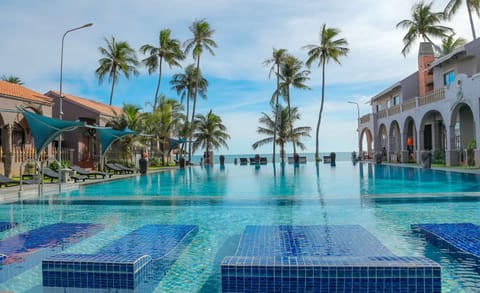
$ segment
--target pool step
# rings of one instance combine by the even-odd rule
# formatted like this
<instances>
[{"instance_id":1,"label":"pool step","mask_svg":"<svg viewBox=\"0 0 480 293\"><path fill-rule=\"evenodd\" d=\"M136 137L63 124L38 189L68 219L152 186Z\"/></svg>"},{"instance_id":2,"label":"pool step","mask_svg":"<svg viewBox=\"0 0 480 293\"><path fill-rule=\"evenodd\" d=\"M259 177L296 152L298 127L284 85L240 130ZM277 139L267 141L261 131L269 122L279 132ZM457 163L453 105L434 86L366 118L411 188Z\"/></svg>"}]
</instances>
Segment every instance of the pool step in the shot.
<instances>
[{"instance_id":1,"label":"pool step","mask_svg":"<svg viewBox=\"0 0 480 293\"><path fill-rule=\"evenodd\" d=\"M155 266L155 275L163 275L176 260L198 231L198 227L194 225L145 225L131 232L102 249L97 254L61 254L45 259L42 264L43 285L47 287L67 287L101 289L135 289L142 284L149 273L151 267Z\"/></svg>"},{"instance_id":2,"label":"pool step","mask_svg":"<svg viewBox=\"0 0 480 293\"><path fill-rule=\"evenodd\" d=\"M222 292L441 292L441 284L440 265L424 257L400 257L393 254L371 234L360 225L320 225L318 226L247 226L243 234L235 256L226 256L221 263Z\"/></svg>"}]
</instances>

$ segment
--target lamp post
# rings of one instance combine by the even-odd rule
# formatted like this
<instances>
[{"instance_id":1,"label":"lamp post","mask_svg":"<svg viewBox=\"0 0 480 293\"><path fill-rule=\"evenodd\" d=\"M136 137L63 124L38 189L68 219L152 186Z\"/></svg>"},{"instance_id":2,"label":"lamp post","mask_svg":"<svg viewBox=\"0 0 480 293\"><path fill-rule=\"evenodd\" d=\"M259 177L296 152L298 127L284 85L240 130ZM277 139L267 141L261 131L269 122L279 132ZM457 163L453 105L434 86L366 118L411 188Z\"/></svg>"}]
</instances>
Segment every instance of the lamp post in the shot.
<instances>
[{"instance_id":1,"label":"lamp post","mask_svg":"<svg viewBox=\"0 0 480 293\"><path fill-rule=\"evenodd\" d=\"M353 101L348 101L348 103L353 104L355 104L357 107L357 126L358 144L359 150L358 154L360 157L360 148L361 150L360 144L360 140L359 125L360 117L359 104L357 102Z\"/></svg>"},{"instance_id":2,"label":"lamp post","mask_svg":"<svg viewBox=\"0 0 480 293\"><path fill-rule=\"evenodd\" d=\"M87 23L87 24L68 30L64 33L62 37L61 48L61 55L60 74L59 97L59 119L62 120L63 116L63 94L62 90L63 76L63 58L64 44L64 40L67 34L73 31L78 30L85 28L90 27L94 24L91 23ZM62 151L61 152L62 144L62 135L60 134L58 145L58 158L59 168L58 172L60 178L58 179L59 185L59 193L61 193L61 184L62 178L61 169L62 155L61 157Z\"/></svg>"}]
</instances>

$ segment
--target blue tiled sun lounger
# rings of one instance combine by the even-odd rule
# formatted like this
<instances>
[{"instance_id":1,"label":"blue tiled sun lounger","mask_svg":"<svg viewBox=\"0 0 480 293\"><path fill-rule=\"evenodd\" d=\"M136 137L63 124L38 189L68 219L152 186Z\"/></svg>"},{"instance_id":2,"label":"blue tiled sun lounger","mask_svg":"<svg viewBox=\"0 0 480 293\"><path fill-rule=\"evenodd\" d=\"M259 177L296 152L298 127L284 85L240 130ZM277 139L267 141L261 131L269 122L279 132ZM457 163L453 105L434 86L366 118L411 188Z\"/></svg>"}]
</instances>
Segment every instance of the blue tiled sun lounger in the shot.
<instances>
[{"instance_id":1,"label":"blue tiled sun lounger","mask_svg":"<svg viewBox=\"0 0 480 293\"><path fill-rule=\"evenodd\" d=\"M8 279L37 264L44 258L59 252L69 246L95 234L103 229L103 225L83 223L57 223L51 225L45 226L4 239L0 241L0 255L2 255L0 267L0 282Z\"/></svg>"},{"instance_id":2,"label":"blue tiled sun lounger","mask_svg":"<svg viewBox=\"0 0 480 293\"><path fill-rule=\"evenodd\" d=\"M152 264L158 265L161 270L155 274L164 274L175 261L183 250L187 246L198 231L198 227L193 225L145 225L133 231L105 247L95 254L59 254L44 260L42 264L43 278L43 285L49 287L68 287L96 289L100 288L135 289L145 278Z\"/></svg>"},{"instance_id":3,"label":"blue tiled sun lounger","mask_svg":"<svg viewBox=\"0 0 480 293\"><path fill-rule=\"evenodd\" d=\"M0 232L2 232L10 229L16 226L17 224L18 223L10 222L0 222Z\"/></svg>"},{"instance_id":4,"label":"blue tiled sun lounger","mask_svg":"<svg viewBox=\"0 0 480 293\"><path fill-rule=\"evenodd\" d=\"M222 285L222 292L441 292L440 266L427 258L419 257L400 257L395 255L371 234L359 225L327 225L323 226L246 226L235 255L225 257L221 263Z\"/></svg>"},{"instance_id":5,"label":"blue tiled sun lounger","mask_svg":"<svg viewBox=\"0 0 480 293\"><path fill-rule=\"evenodd\" d=\"M425 235L426 240L439 248L446 249L450 252L459 257L469 257L475 259L478 265L480 262L480 226L470 223L445 223L441 224L415 224L411 226L412 230Z\"/></svg>"}]
</instances>

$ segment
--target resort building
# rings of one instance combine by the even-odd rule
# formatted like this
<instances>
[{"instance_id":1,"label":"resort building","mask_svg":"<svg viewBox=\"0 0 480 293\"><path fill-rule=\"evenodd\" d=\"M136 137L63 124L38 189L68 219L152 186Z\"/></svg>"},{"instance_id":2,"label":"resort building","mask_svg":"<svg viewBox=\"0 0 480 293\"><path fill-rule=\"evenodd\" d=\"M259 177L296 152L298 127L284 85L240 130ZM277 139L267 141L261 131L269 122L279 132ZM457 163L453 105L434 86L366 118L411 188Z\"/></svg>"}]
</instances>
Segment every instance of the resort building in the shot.
<instances>
[{"instance_id":1,"label":"resort building","mask_svg":"<svg viewBox=\"0 0 480 293\"><path fill-rule=\"evenodd\" d=\"M480 141L480 130L477 126L480 122L480 40L477 39L445 56L436 57L431 43L421 43L418 52L418 71L417 71L371 98L372 113L362 116L359 120L359 153L371 157L380 152L384 155L384 159L390 162L406 162L415 161L420 162L420 155L423 150L431 151L434 161L445 162L447 166L464 165L480 166L480 152L477 148L476 142Z\"/></svg>"},{"instance_id":2,"label":"resort building","mask_svg":"<svg viewBox=\"0 0 480 293\"><path fill-rule=\"evenodd\" d=\"M96 101L68 94L63 94L62 106L63 114L62 119L73 121L81 121L88 125L104 127L107 122L111 120L116 116L122 113L122 109L114 106L110 106ZM100 161L100 144L97 138L95 128L77 128L76 130L67 132L63 135L62 148L65 147L71 152L64 158L71 162L84 168L97 168L96 164ZM51 98L54 103L53 108L53 118L59 118L60 109L59 104L60 94L55 91L48 91L45 95Z\"/></svg>"},{"instance_id":3,"label":"resort building","mask_svg":"<svg viewBox=\"0 0 480 293\"><path fill-rule=\"evenodd\" d=\"M7 176L18 175L20 166L26 159L35 158L35 151L33 138L30 129L23 116L18 113L14 112L18 107L22 107L31 111L48 117L52 117L53 100L47 96L20 85L0 80L0 102L1 106L0 113L0 173Z\"/></svg>"}]
</instances>

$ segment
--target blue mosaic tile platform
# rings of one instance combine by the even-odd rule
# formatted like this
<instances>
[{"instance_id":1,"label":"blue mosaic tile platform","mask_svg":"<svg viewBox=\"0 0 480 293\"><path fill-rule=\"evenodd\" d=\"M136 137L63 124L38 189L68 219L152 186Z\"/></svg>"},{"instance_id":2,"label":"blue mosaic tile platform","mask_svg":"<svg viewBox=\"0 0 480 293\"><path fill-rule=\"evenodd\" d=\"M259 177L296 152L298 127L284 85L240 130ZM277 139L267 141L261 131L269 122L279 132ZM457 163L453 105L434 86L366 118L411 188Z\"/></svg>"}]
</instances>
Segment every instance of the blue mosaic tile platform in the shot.
<instances>
[{"instance_id":1,"label":"blue mosaic tile platform","mask_svg":"<svg viewBox=\"0 0 480 293\"><path fill-rule=\"evenodd\" d=\"M427 258L419 257L399 257L394 255L371 234L359 225L327 225L323 226L246 226L235 255L225 257L221 264L222 292L441 292L441 281L440 266Z\"/></svg>"},{"instance_id":2,"label":"blue mosaic tile platform","mask_svg":"<svg viewBox=\"0 0 480 293\"><path fill-rule=\"evenodd\" d=\"M60 252L65 248L97 233L103 229L103 225L84 223L56 223L18 234L0 241L0 254L2 255L0 267L0 281L4 281L14 276L39 263L42 259Z\"/></svg>"},{"instance_id":3,"label":"blue mosaic tile platform","mask_svg":"<svg viewBox=\"0 0 480 293\"><path fill-rule=\"evenodd\" d=\"M97 254L60 254L44 260L42 264L43 280L43 286L50 287L101 288L134 289L143 282L148 273L150 267L154 264L156 265L156 274L164 274L176 260L183 250L191 241L198 231L198 227L193 225L146 225L131 232L102 249Z\"/></svg>"},{"instance_id":4,"label":"blue mosaic tile platform","mask_svg":"<svg viewBox=\"0 0 480 293\"><path fill-rule=\"evenodd\" d=\"M415 224L411 226L412 230L420 233L424 235L427 241L440 248L445 249L460 257L469 257L474 259L480 264L480 226L470 223L444 223L442 224Z\"/></svg>"},{"instance_id":5,"label":"blue mosaic tile platform","mask_svg":"<svg viewBox=\"0 0 480 293\"><path fill-rule=\"evenodd\" d=\"M17 223L11 222L0 222L0 232L1 232L11 229L17 225Z\"/></svg>"}]
</instances>

